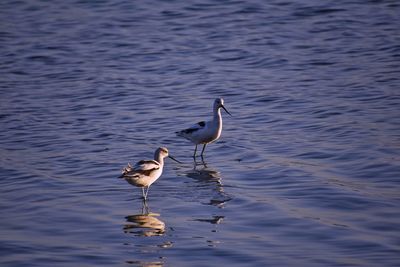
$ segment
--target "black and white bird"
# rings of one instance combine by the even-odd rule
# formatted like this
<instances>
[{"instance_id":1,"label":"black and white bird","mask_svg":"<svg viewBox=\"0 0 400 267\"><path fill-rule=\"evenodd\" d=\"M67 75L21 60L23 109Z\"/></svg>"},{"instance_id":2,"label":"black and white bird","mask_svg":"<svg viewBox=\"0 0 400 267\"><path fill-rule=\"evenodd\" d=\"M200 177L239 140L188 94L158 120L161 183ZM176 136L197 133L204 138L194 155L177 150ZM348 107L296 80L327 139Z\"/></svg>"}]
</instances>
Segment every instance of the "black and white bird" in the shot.
<instances>
[{"instance_id":1,"label":"black and white bird","mask_svg":"<svg viewBox=\"0 0 400 267\"><path fill-rule=\"evenodd\" d=\"M118 178L123 178L130 184L142 188L142 194L144 199L147 199L148 190L151 185L162 175L164 163L164 158L168 157L179 163L181 163L170 155L166 147L160 147L155 151L154 160L142 160L138 162L133 166L128 163L128 166L122 170L122 175Z\"/></svg>"},{"instance_id":2,"label":"black and white bird","mask_svg":"<svg viewBox=\"0 0 400 267\"><path fill-rule=\"evenodd\" d=\"M223 108L228 114L232 116L224 106L224 101L221 97L214 100L213 111L213 116L212 120L208 121L202 121L197 123L191 127L187 129L180 131L176 132L177 136L183 137L195 144L195 148L193 156L194 158L196 157L197 147L199 144L203 144L202 152L200 153L202 158L207 144L211 143L219 139L222 131L222 118L220 109Z\"/></svg>"}]
</instances>

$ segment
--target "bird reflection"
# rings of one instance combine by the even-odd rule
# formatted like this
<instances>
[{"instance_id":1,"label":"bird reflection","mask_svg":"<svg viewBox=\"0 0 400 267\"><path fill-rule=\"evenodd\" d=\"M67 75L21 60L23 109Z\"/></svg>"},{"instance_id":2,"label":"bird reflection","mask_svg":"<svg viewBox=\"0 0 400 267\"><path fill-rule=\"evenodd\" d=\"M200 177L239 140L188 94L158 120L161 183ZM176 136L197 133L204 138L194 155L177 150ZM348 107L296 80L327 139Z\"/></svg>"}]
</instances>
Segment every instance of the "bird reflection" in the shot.
<instances>
[{"instance_id":1,"label":"bird reflection","mask_svg":"<svg viewBox=\"0 0 400 267\"><path fill-rule=\"evenodd\" d=\"M206 162L203 159L199 162L195 160L194 163L193 170L187 172L187 176L194 179L202 181L213 181L219 184L221 184L221 177L220 172L214 169L208 167Z\"/></svg>"},{"instance_id":2,"label":"bird reflection","mask_svg":"<svg viewBox=\"0 0 400 267\"><path fill-rule=\"evenodd\" d=\"M150 262L134 261L126 261L127 264L131 264L135 266L146 267L160 267L164 266L164 263L160 261Z\"/></svg>"},{"instance_id":3,"label":"bird reflection","mask_svg":"<svg viewBox=\"0 0 400 267\"><path fill-rule=\"evenodd\" d=\"M125 233L130 233L134 234L138 236L162 236L165 232L165 223L158 218L159 214L155 214L150 212L146 200L143 200L143 203L141 213L128 216L125 217L128 223L124 225L123 229Z\"/></svg>"},{"instance_id":4,"label":"bird reflection","mask_svg":"<svg viewBox=\"0 0 400 267\"><path fill-rule=\"evenodd\" d=\"M201 161L194 160L194 164L191 170L186 172L186 176L196 180L202 184L198 187L202 187L205 185L210 186L214 184L213 191L217 192L216 196L212 197L207 204L217 206L222 208L226 203L232 199L224 191L222 182L221 173L217 170L208 166L206 162L202 159Z\"/></svg>"},{"instance_id":5,"label":"bird reflection","mask_svg":"<svg viewBox=\"0 0 400 267\"><path fill-rule=\"evenodd\" d=\"M226 217L222 216L214 216L210 219L195 219L195 221L206 222L213 224L220 224L223 220Z\"/></svg>"}]
</instances>

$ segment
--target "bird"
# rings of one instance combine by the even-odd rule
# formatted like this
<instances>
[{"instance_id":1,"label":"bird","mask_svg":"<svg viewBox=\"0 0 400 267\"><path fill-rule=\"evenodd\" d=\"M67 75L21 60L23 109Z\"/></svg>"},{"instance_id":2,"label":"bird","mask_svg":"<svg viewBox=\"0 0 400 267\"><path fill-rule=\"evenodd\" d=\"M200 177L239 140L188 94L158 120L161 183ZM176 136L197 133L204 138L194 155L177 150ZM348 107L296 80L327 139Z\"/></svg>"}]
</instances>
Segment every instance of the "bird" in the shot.
<instances>
[{"instance_id":1,"label":"bird","mask_svg":"<svg viewBox=\"0 0 400 267\"><path fill-rule=\"evenodd\" d=\"M154 160L141 160L133 166L130 164L122 170L122 175L118 177L125 179L128 183L137 187L141 187L143 199L146 200L149 189L150 186L162 175L164 163L164 158L168 157L177 162L181 163L169 154L168 149L164 147L159 147L155 152L154 156Z\"/></svg>"},{"instance_id":2,"label":"bird","mask_svg":"<svg viewBox=\"0 0 400 267\"><path fill-rule=\"evenodd\" d=\"M201 121L195 124L189 128L176 132L175 131L176 135L184 138L190 141L195 144L195 148L193 158L196 158L197 147L199 144L203 144L201 155L202 159L206 146L206 145L219 139L222 131L222 118L220 110L221 108L225 110L230 116L232 116L230 112L225 108L224 104L224 100L222 98L218 98L214 100L213 109L213 116L212 120L208 121Z\"/></svg>"}]
</instances>

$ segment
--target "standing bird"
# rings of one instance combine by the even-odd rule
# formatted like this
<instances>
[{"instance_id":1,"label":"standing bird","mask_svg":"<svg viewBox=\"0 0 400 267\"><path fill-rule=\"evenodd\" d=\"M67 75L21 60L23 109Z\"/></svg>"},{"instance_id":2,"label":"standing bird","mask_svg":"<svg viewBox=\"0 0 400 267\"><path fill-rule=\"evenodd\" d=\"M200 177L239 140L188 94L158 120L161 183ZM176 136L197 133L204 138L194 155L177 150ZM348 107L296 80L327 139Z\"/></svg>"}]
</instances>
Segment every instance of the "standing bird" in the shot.
<instances>
[{"instance_id":1,"label":"standing bird","mask_svg":"<svg viewBox=\"0 0 400 267\"><path fill-rule=\"evenodd\" d=\"M150 185L156 181L161 175L163 171L164 162L164 158L168 157L179 163L179 161L169 155L167 148L161 147L155 151L154 160L142 160L138 162L132 167L128 162L128 166L123 169L122 174L119 178L123 178L132 185L142 188L142 195L145 200L147 199L147 196Z\"/></svg>"},{"instance_id":2,"label":"standing bird","mask_svg":"<svg viewBox=\"0 0 400 267\"><path fill-rule=\"evenodd\" d=\"M216 141L220 137L222 130L222 118L220 108L222 108L231 116L232 116L224 106L224 102L222 98L218 98L214 100L213 111L213 119L210 121L203 121L199 122L191 127L187 129L175 133L179 136L187 139L196 145L193 156L194 158L196 157L197 147L198 144L203 144L203 148L201 154L202 158L204 151L207 144Z\"/></svg>"}]
</instances>

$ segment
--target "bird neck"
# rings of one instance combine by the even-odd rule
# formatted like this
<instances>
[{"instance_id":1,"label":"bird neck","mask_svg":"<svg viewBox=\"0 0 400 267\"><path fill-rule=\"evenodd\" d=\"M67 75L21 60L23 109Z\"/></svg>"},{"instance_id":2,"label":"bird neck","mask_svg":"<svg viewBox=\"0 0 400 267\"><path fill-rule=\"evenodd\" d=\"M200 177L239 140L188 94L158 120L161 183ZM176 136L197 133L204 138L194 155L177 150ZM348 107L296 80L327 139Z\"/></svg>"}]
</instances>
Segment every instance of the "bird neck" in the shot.
<instances>
[{"instance_id":1,"label":"bird neck","mask_svg":"<svg viewBox=\"0 0 400 267\"><path fill-rule=\"evenodd\" d=\"M154 157L154 160L158 162L159 163L161 164L159 165L163 165L164 163L164 159L161 155L160 153L156 153Z\"/></svg>"},{"instance_id":2,"label":"bird neck","mask_svg":"<svg viewBox=\"0 0 400 267\"><path fill-rule=\"evenodd\" d=\"M215 121L219 123L219 124L222 123L221 109L219 108L215 108L214 111L213 117L213 121Z\"/></svg>"}]
</instances>

